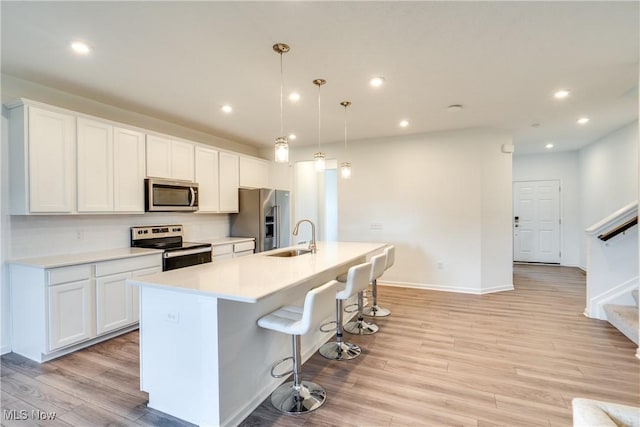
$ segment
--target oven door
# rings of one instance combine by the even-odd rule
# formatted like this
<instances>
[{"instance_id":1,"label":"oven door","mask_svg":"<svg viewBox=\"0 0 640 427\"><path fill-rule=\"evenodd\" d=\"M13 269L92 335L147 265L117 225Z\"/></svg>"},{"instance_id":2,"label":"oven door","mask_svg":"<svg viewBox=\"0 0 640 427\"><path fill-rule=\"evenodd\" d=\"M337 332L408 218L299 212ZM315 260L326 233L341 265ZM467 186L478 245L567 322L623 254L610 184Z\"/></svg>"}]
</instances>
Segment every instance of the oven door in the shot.
<instances>
[{"instance_id":1,"label":"oven door","mask_svg":"<svg viewBox=\"0 0 640 427\"><path fill-rule=\"evenodd\" d=\"M186 181L182 181L155 179L145 179L145 210L149 212L191 211L196 211L198 208L198 184Z\"/></svg>"},{"instance_id":2,"label":"oven door","mask_svg":"<svg viewBox=\"0 0 640 427\"><path fill-rule=\"evenodd\" d=\"M199 264L207 263L212 261L212 247L207 247L197 248L182 250L165 251L163 255L163 271L166 271L181 268Z\"/></svg>"}]
</instances>

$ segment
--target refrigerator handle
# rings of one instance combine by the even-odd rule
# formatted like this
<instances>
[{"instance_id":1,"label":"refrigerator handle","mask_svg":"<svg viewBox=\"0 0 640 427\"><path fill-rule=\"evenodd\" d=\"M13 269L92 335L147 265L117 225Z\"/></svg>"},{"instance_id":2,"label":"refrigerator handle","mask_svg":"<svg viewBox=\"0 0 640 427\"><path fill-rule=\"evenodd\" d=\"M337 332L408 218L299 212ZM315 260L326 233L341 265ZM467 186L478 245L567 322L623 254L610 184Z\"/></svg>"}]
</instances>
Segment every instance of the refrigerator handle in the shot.
<instances>
[{"instance_id":1,"label":"refrigerator handle","mask_svg":"<svg viewBox=\"0 0 640 427\"><path fill-rule=\"evenodd\" d=\"M275 220L274 223L275 228L276 244L276 248L280 248L281 246L280 231L280 206L278 205L274 205Z\"/></svg>"}]
</instances>

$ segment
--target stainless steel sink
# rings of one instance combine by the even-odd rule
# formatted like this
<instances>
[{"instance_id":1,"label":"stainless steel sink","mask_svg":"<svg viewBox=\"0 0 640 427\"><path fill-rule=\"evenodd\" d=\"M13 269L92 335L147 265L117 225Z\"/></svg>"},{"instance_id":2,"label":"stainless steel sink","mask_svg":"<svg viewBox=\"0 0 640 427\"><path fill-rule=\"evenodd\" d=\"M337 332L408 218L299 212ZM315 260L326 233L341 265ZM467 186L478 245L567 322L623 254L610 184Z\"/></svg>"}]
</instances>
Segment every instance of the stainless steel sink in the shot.
<instances>
[{"instance_id":1,"label":"stainless steel sink","mask_svg":"<svg viewBox=\"0 0 640 427\"><path fill-rule=\"evenodd\" d=\"M294 249L290 250L282 251L275 253L269 254L266 256L281 257L294 257L310 253L311 251L307 249Z\"/></svg>"}]
</instances>

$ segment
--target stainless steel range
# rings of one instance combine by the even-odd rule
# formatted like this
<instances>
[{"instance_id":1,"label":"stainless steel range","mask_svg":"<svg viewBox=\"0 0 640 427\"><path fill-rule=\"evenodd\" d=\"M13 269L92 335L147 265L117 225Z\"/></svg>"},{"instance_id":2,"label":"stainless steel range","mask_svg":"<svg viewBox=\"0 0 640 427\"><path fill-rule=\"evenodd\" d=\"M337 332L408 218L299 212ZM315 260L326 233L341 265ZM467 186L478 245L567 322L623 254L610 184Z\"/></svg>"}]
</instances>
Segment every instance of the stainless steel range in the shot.
<instances>
[{"instance_id":1,"label":"stainless steel range","mask_svg":"<svg viewBox=\"0 0 640 427\"><path fill-rule=\"evenodd\" d=\"M159 249L164 250L163 257L163 271L171 270L194 265L211 262L212 260L212 245L208 243L197 243L183 242L183 229L182 225L166 225L160 226L131 227L131 247L137 247Z\"/></svg>"}]
</instances>

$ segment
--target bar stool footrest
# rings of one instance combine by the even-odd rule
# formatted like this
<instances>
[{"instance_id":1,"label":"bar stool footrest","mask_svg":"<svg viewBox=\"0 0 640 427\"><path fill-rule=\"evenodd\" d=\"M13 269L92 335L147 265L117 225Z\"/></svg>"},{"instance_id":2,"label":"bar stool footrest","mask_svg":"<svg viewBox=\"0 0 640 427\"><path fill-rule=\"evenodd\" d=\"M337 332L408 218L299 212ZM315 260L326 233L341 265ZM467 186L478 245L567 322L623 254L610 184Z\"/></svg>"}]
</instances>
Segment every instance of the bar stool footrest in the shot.
<instances>
[{"instance_id":1,"label":"bar stool footrest","mask_svg":"<svg viewBox=\"0 0 640 427\"><path fill-rule=\"evenodd\" d=\"M344 312L349 313L353 313L357 311L358 311L358 305L357 303L353 303L344 307Z\"/></svg>"},{"instance_id":2,"label":"bar stool footrest","mask_svg":"<svg viewBox=\"0 0 640 427\"><path fill-rule=\"evenodd\" d=\"M292 373L293 373L293 368L290 370L286 372L279 374L275 374L275 369L284 362L295 359L291 356L284 358L277 361L272 365L270 373L273 378L282 378L288 376Z\"/></svg>"},{"instance_id":3,"label":"bar stool footrest","mask_svg":"<svg viewBox=\"0 0 640 427\"><path fill-rule=\"evenodd\" d=\"M335 320L333 320L320 325L319 330L322 332L327 333L336 331L337 327L337 323ZM333 325L331 324L336 325L330 329L323 329L329 325Z\"/></svg>"}]
</instances>

